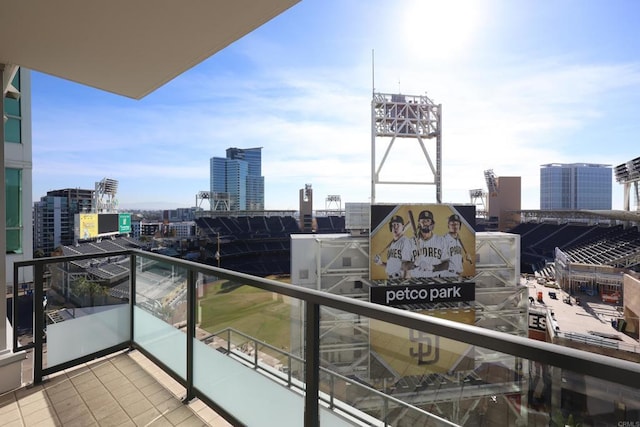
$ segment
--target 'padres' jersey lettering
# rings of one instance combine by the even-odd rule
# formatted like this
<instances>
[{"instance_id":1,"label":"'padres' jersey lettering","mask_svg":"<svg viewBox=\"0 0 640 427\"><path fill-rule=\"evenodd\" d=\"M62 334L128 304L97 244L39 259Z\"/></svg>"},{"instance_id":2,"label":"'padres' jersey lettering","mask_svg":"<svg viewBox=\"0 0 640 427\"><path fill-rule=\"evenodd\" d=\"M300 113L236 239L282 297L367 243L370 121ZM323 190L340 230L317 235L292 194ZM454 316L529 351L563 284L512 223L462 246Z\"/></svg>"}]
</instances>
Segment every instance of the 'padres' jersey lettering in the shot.
<instances>
[{"instance_id":1,"label":"'padres' jersey lettering","mask_svg":"<svg viewBox=\"0 0 640 427\"><path fill-rule=\"evenodd\" d=\"M391 258L397 258L402 260L402 249L400 248L390 248L387 254L388 259Z\"/></svg>"},{"instance_id":2,"label":"'padres' jersey lettering","mask_svg":"<svg viewBox=\"0 0 640 427\"><path fill-rule=\"evenodd\" d=\"M404 276L402 268L402 263L406 261L412 261L414 251L414 247L411 239L407 238L406 236L402 236L397 240L392 243L387 252L386 272L389 278L399 278Z\"/></svg>"},{"instance_id":3,"label":"'padres' jersey lettering","mask_svg":"<svg viewBox=\"0 0 640 427\"><path fill-rule=\"evenodd\" d=\"M417 254L418 257L428 257L437 259L441 259L442 257L442 250L441 248L429 247L422 247L418 249Z\"/></svg>"},{"instance_id":4,"label":"'padres' jersey lettering","mask_svg":"<svg viewBox=\"0 0 640 427\"><path fill-rule=\"evenodd\" d=\"M419 238L416 243L417 247L416 254L414 262L415 268L411 270L411 277L419 278L434 277L438 277L441 273L438 271L433 271L433 267L441 263L443 259L446 259L445 243L442 236L436 235L432 235L430 238L426 239Z\"/></svg>"},{"instance_id":5,"label":"'padres' jersey lettering","mask_svg":"<svg viewBox=\"0 0 640 427\"><path fill-rule=\"evenodd\" d=\"M449 255L450 257L454 255L462 255L462 248L459 246L449 247Z\"/></svg>"},{"instance_id":6,"label":"'padres' jersey lettering","mask_svg":"<svg viewBox=\"0 0 640 427\"><path fill-rule=\"evenodd\" d=\"M462 275L463 271L463 248L460 239L449 234L446 234L443 239L446 246L446 252L448 253L449 261L449 266L448 271L444 271L441 275L443 277L454 277Z\"/></svg>"}]
</instances>

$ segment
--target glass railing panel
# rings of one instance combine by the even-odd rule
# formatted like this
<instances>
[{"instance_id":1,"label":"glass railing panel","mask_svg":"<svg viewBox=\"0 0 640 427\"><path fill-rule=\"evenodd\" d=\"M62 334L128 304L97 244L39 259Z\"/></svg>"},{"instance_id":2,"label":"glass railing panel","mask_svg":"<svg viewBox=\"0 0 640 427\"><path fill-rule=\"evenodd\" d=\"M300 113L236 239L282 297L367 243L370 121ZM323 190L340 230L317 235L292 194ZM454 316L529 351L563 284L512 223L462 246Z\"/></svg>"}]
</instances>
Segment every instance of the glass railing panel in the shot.
<instances>
[{"instance_id":1,"label":"glass railing panel","mask_svg":"<svg viewBox=\"0 0 640 427\"><path fill-rule=\"evenodd\" d=\"M33 329L34 307L34 285L32 281L24 282L19 281L21 277L33 277L33 266L27 266L25 267L19 267L17 285L7 289L9 293L7 297L8 308L7 315L11 322L14 333L17 337L16 350L19 350L34 343Z\"/></svg>"},{"instance_id":2,"label":"glass railing panel","mask_svg":"<svg viewBox=\"0 0 640 427\"><path fill-rule=\"evenodd\" d=\"M321 398L327 405L350 412L353 417L367 423L367 416L394 426L439 425L578 425L619 425L624 421L640 419L640 390L551 365L541 363L374 319L369 319L337 310L322 308L320 321ZM472 322L473 312L437 310L422 313L468 324ZM367 334L355 333L359 326L367 324ZM578 352L588 360L590 353ZM362 350L365 341L370 351Z\"/></svg>"},{"instance_id":3,"label":"glass railing panel","mask_svg":"<svg viewBox=\"0 0 640 427\"><path fill-rule=\"evenodd\" d=\"M130 331L130 315L127 295L122 294L121 289L128 289L130 277L128 269L129 256L96 258L48 264L45 269L44 297L45 353L43 360L43 368L51 368L64 363L129 341Z\"/></svg>"},{"instance_id":4,"label":"glass railing panel","mask_svg":"<svg viewBox=\"0 0 640 427\"><path fill-rule=\"evenodd\" d=\"M302 302L297 299L262 290L242 283L199 274L197 281L197 302L196 341L194 347L194 386L245 425L303 426L304 406L303 388L304 374L304 363L301 356L304 350L302 320Z\"/></svg>"},{"instance_id":5,"label":"glass railing panel","mask_svg":"<svg viewBox=\"0 0 640 427\"><path fill-rule=\"evenodd\" d=\"M172 262L165 262L139 255L136 258L136 294L134 312L134 342L173 371L186 381L187 357L186 353L187 285L187 268L179 266Z\"/></svg>"}]
</instances>

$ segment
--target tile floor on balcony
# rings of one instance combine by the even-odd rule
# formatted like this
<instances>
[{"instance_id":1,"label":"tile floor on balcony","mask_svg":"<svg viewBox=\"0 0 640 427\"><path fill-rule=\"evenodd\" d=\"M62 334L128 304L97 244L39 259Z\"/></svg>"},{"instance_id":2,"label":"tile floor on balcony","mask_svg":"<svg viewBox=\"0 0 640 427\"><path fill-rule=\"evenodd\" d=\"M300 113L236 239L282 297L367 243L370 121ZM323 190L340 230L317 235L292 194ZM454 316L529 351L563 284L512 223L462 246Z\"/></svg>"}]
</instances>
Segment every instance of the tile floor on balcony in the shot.
<instances>
[{"instance_id":1,"label":"tile floor on balcony","mask_svg":"<svg viewBox=\"0 0 640 427\"><path fill-rule=\"evenodd\" d=\"M185 389L138 351L118 353L53 375L39 385L31 385L0 395L0 423L3 427L24 426L187 426L231 426L226 421L197 398L187 405L181 402Z\"/></svg>"}]
</instances>

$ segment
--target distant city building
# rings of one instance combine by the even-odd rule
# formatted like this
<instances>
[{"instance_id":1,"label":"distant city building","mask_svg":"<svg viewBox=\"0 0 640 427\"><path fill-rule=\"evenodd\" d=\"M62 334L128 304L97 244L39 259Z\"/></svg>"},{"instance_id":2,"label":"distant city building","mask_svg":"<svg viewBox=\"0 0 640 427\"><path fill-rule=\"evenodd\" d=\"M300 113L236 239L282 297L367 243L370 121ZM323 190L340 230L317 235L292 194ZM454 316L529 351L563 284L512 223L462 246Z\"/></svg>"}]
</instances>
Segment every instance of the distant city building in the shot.
<instances>
[{"instance_id":1,"label":"distant city building","mask_svg":"<svg viewBox=\"0 0 640 427\"><path fill-rule=\"evenodd\" d=\"M169 223L169 233L171 237L180 238L185 238L194 237L196 234L196 226L195 221L182 221L180 222L173 222Z\"/></svg>"},{"instance_id":2,"label":"distant city building","mask_svg":"<svg viewBox=\"0 0 640 427\"><path fill-rule=\"evenodd\" d=\"M47 256L58 247L62 245L72 245L74 241L75 214L93 212L94 190L74 188L49 191L46 196L41 197L40 201L34 203L33 226L34 232L33 247L35 251L40 250Z\"/></svg>"},{"instance_id":3,"label":"distant city building","mask_svg":"<svg viewBox=\"0 0 640 427\"><path fill-rule=\"evenodd\" d=\"M489 194L488 203L488 214L490 219L497 219L497 231L508 231L520 223L521 219L519 212L521 209L521 177L513 176L508 177L496 177L495 182L495 190Z\"/></svg>"},{"instance_id":4,"label":"distant city building","mask_svg":"<svg viewBox=\"0 0 640 427\"><path fill-rule=\"evenodd\" d=\"M612 204L612 165L580 163L565 164L553 163L541 165L540 174L540 210L611 210Z\"/></svg>"},{"instance_id":5,"label":"distant city building","mask_svg":"<svg viewBox=\"0 0 640 427\"><path fill-rule=\"evenodd\" d=\"M300 224L299 224L301 231L308 233L309 232L313 231L313 192L311 184L305 184L305 188L299 190L299 202L300 206L299 211L299 218Z\"/></svg>"},{"instance_id":6,"label":"distant city building","mask_svg":"<svg viewBox=\"0 0 640 427\"><path fill-rule=\"evenodd\" d=\"M261 174L261 147L245 149L231 148L226 149L226 158L214 157L210 159L210 190L212 194L212 200L221 199L215 195L224 195L223 199L228 200L228 203L212 203L211 210L230 210L234 211L243 210L260 211L264 209L264 178Z\"/></svg>"},{"instance_id":7,"label":"distant city building","mask_svg":"<svg viewBox=\"0 0 640 427\"><path fill-rule=\"evenodd\" d=\"M201 211L203 209L196 207L192 207L190 208L179 208L171 210L163 210L162 215L162 219L171 222L176 222L191 221L195 220L196 214L197 211Z\"/></svg>"}]
</instances>

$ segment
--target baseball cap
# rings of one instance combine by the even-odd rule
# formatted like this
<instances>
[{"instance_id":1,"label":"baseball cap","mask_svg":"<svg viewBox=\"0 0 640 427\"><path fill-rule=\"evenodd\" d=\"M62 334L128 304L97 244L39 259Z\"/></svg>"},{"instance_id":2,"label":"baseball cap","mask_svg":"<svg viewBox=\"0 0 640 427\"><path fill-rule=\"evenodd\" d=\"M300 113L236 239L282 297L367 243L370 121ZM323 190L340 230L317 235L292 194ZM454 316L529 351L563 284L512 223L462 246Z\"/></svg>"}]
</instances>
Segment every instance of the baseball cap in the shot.
<instances>
[{"instance_id":1,"label":"baseball cap","mask_svg":"<svg viewBox=\"0 0 640 427\"><path fill-rule=\"evenodd\" d=\"M391 218L390 223L399 223L403 225L404 225L404 219L399 215L395 215Z\"/></svg>"},{"instance_id":2,"label":"baseball cap","mask_svg":"<svg viewBox=\"0 0 640 427\"><path fill-rule=\"evenodd\" d=\"M418 220L425 219L429 219L433 221L434 219L432 212L428 210L422 210L419 215Z\"/></svg>"},{"instance_id":3,"label":"baseball cap","mask_svg":"<svg viewBox=\"0 0 640 427\"><path fill-rule=\"evenodd\" d=\"M451 222L456 221L461 223L462 222L459 215L457 214L453 214L448 218L448 222Z\"/></svg>"}]
</instances>

